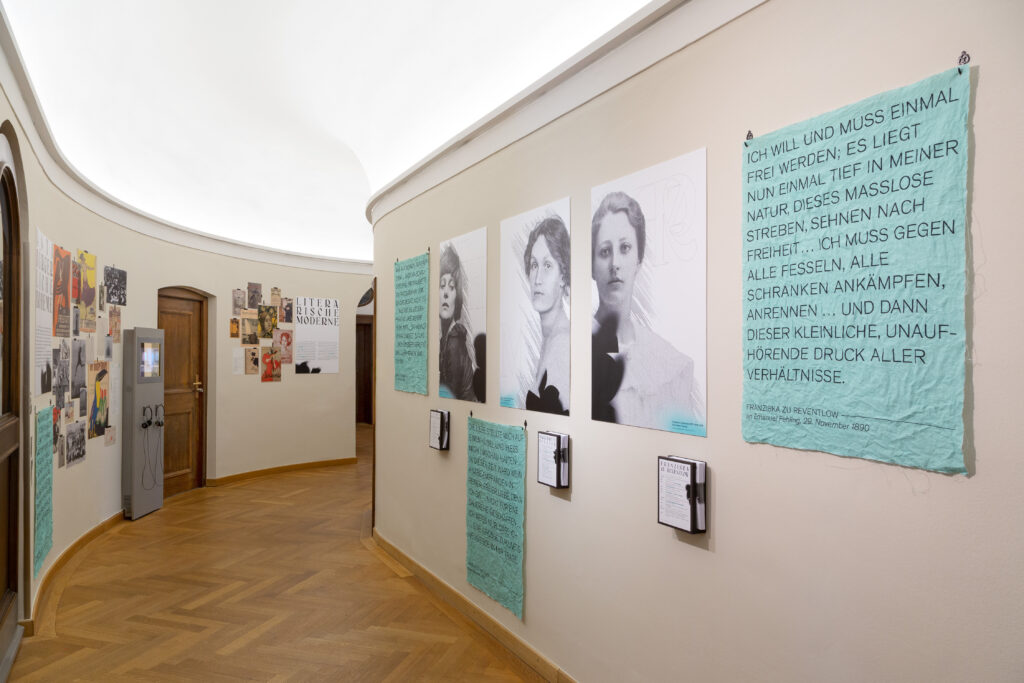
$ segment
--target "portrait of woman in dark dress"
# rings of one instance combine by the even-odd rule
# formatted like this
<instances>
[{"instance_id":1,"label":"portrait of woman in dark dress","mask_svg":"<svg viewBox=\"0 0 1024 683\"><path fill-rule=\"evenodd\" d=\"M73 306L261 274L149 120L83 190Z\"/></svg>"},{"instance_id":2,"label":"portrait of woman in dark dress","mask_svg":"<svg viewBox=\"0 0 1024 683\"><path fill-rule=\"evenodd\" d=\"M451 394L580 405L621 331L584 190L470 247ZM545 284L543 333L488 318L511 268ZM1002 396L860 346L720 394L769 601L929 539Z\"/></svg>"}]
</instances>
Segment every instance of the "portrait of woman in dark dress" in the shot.
<instances>
[{"instance_id":1,"label":"portrait of woman in dark dress","mask_svg":"<svg viewBox=\"0 0 1024 683\"><path fill-rule=\"evenodd\" d=\"M483 363L478 367L477 350L482 350L483 334L479 340L473 338L471 326L467 313L467 277L460 257L454 245L450 242L442 245L440 260L439 296L440 338L439 365L439 396L479 402L483 402L483 391L481 385Z\"/></svg>"},{"instance_id":2,"label":"portrait of woman in dark dress","mask_svg":"<svg viewBox=\"0 0 1024 683\"><path fill-rule=\"evenodd\" d=\"M529 410L568 415L570 388L570 322L566 310L569 293L570 271L570 240L565 224L559 216L551 216L543 219L531 230L524 255L524 266L530 290L531 303L539 318L541 333L541 344L534 375L533 386L526 395L525 406Z\"/></svg>"}]
</instances>

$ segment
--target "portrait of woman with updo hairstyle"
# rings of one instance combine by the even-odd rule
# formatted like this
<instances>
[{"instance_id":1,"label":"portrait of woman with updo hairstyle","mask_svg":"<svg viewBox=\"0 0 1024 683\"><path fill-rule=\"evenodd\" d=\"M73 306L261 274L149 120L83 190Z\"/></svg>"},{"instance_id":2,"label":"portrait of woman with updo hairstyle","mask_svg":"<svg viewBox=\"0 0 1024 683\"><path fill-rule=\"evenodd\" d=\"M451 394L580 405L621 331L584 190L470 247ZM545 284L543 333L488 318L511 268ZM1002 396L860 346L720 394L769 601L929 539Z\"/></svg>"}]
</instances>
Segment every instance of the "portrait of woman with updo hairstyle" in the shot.
<instances>
[{"instance_id":1,"label":"portrait of woman with updo hairstyle","mask_svg":"<svg viewBox=\"0 0 1024 683\"><path fill-rule=\"evenodd\" d=\"M591 248L592 291L596 295L592 325L592 419L702 436L706 435L704 398L702 389L706 359L705 210L703 186L703 150L699 160L681 157L592 190ZM698 354L700 370L692 354Z\"/></svg>"},{"instance_id":2,"label":"portrait of woman with updo hairstyle","mask_svg":"<svg viewBox=\"0 0 1024 683\"><path fill-rule=\"evenodd\" d=\"M567 219L570 202L566 199L502 221L502 348L500 393L501 405L543 412L568 415L570 406L570 297L571 251Z\"/></svg>"}]
</instances>

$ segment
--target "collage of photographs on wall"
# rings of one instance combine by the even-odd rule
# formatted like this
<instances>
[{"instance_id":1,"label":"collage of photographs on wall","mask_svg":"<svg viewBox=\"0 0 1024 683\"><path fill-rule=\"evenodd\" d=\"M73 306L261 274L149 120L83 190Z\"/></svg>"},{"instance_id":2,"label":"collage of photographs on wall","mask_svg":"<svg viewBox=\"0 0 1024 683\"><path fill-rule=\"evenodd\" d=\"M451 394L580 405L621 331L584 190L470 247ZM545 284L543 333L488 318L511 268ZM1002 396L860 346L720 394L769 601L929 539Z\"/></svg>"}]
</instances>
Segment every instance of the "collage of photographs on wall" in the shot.
<instances>
[{"instance_id":1,"label":"collage of photographs on wall","mask_svg":"<svg viewBox=\"0 0 1024 683\"><path fill-rule=\"evenodd\" d=\"M67 250L49 240L41 232L37 234L35 298L35 331L32 393L36 398L52 394L53 450L59 467L72 466L86 459L86 441L103 437L103 445L110 446L117 443L116 424L120 415L120 352L123 307L127 306L127 272L112 265L104 265L100 280L97 255L84 250Z\"/></svg>"},{"instance_id":2,"label":"collage of photographs on wall","mask_svg":"<svg viewBox=\"0 0 1024 683\"><path fill-rule=\"evenodd\" d=\"M262 283L249 282L246 289L234 289L232 293L232 316L229 321L229 337L239 341L240 346L233 349L233 375L260 375L260 382L281 382L283 365L293 365L295 374L338 373L339 314L338 299L311 297L283 297L280 287L271 287L269 297L265 297Z\"/></svg>"}]
</instances>

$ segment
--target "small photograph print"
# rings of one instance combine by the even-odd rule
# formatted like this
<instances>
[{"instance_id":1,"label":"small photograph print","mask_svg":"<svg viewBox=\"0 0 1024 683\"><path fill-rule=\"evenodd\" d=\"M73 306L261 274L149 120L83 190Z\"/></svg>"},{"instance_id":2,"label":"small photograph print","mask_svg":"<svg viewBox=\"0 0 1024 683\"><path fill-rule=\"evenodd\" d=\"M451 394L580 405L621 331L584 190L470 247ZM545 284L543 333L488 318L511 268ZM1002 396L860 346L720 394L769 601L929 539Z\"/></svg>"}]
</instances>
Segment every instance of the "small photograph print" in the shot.
<instances>
[{"instance_id":1,"label":"small photograph print","mask_svg":"<svg viewBox=\"0 0 1024 683\"><path fill-rule=\"evenodd\" d=\"M260 346L245 346L245 375L254 375L259 374L260 360Z\"/></svg>"},{"instance_id":2,"label":"small photograph print","mask_svg":"<svg viewBox=\"0 0 1024 683\"><path fill-rule=\"evenodd\" d=\"M66 460L69 467L83 461L86 454L86 427L85 422L77 421L68 425L66 434L67 454Z\"/></svg>"},{"instance_id":3,"label":"small photograph print","mask_svg":"<svg viewBox=\"0 0 1024 683\"><path fill-rule=\"evenodd\" d=\"M282 364L293 364L292 344L293 334L291 330L275 329L273 333L273 345L279 347L280 351L280 360Z\"/></svg>"},{"instance_id":4,"label":"small photograph print","mask_svg":"<svg viewBox=\"0 0 1024 683\"><path fill-rule=\"evenodd\" d=\"M104 337L105 342L104 351L104 358L107 360L113 360L113 338L109 335Z\"/></svg>"},{"instance_id":5,"label":"small photograph print","mask_svg":"<svg viewBox=\"0 0 1024 683\"><path fill-rule=\"evenodd\" d=\"M104 266L104 285L106 292L105 299L107 303L123 306L127 305L127 278L126 271L110 266Z\"/></svg>"},{"instance_id":6,"label":"small photograph print","mask_svg":"<svg viewBox=\"0 0 1024 683\"><path fill-rule=\"evenodd\" d=\"M258 343L258 324L257 311L253 309L243 309L241 314L240 325L241 345L253 345Z\"/></svg>"},{"instance_id":7,"label":"small photograph print","mask_svg":"<svg viewBox=\"0 0 1024 683\"><path fill-rule=\"evenodd\" d=\"M247 308L247 301L246 290L238 288L233 290L232 295L232 316L240 316L242 309Z\"/></svg>"},{"instance_id":8,"label":"small photograph print","mask_svg":"<svg viewBox=\"0 0 1024 683\"><path fill-rule=\"evenodd\" d=\"M121 310L117 307L112 305L109 314L109 320L108 333L112 338L115 344L121 344Z\"/></svg>"},{"instance_id":9,"label":"small photograph print","mask_svg":"<svg viewBox=\"0 0 1024 683\"><path fill-rule=\"evenodd\" d=\"M248 304L245 308L256 310L262 303L262 284L249 282L247 286L247 300Z\"/></svg>"},{"instance_id":10,"label":"small photograph print","mask_svg":"<svg viewBox=\"0 0 1024 683\"><path fill-rule=\"evenodd\" d=\"M38 377L38 394L44 394L52 392L53 374L52 354L46 357L45 363L37 364L36 370Z\"/></svg>"},{"instance_id":11,"label":"small photograph print","mask_svg":"<svg viewBox=\"0 0 1024 683\"><path fill-rule=\"evenodd\" d=\"M486 309L487 275L486 261L487 231L486 227L440 243L438 291L438 307L440 322L439 359L439 396L483 403L486 397Z\"/></svg>"},{"instance_id":12,"label":"small photograph print","mask_svg":"<svg viewBox=\"0 0 1024 683\"><path fill-rule=\"evenodd\" d=\"M56 443L55 452L57 457L58 467L62 468L66 466L66 438L63 433L58 436Z\"/></svg>"},{"instance_id":13,"label":"small photograph print","mask_svg":"<svg viewBox=\"0 0 1024 683\"><path fill-rule=\"evenodd\" d=\"M63 423L65 426L74 422L75 421L76 409L74 400L72 399L67 401L63 410Z\"/></svg>"},{"instance_id":14,"label":"small photograph print","mask_svg":"<svg viewBox=\"0 0 1024 683\"><path fill-rule=\"evenodd\" d=\"M568 415L570 392L570 268L569 197L501 222L500 357L499 393L501 406Z\"/></svg>"},{"instance_id":15,"label":"small photograph print","mask_svg":"<svg viewBox=\"0 0 1024 683\"><path fill-rule=\"evenodd\" d=\"M706 358L706 153L702 149L591 189L591 201L592 419L699 436L706 436L705 414Z\"/></svg>"},{"instance_id":16,"label":"small photograph print","mask_svg":"<svg viewBox=\"0 0 1024 683\"><path fill-rule=\"evenodd\" d=\"M66 395L70 389L70 372L69 361L62 357L62 348L56 348L52 350L54 373L53 386L54 400L56 408L63 409ZM62 347L67 344L66 340L61 340Z\"/></svg>"},{"instance_id":17,"label":"small photograph print","mask_svg":"<svg viewBox=\"0 0 1024 683\"><path fill-rule=\"evenodd\" d=\"M84 339L73 339L71 347L70 369L71 395L77 399L86 388L87 359L86 342Z\"/></svg>"},{"instance_id":18,"label":"small photograph print","mask_svg":"<svg viewBox=\"0 0 1024 683\"><path fill-rule=\"evenodd\" d=\"M270 305L276 308L280 308L281 296L281 291L279 287L271 287L271 298Z\"/></svg>"},{"instance_id":19,"label":"small photograph print","mask_svg":"<svg viewBox=\"0 0 1024 683\"><path fill-rule=\"evenodd\" d=\"M111 446L116 445L116 427L112 426L107 426L104 433L104 446Z\"/></svg>"},{"instance_id":20,"label":"small photograph print","mask_svg":"<svg viewBox=\"0 0 1024 683\"><path fill-rule=\"evenodd\" d=\"M240 338L240 318L231 318L229 321L229 334L230 338Z\"/></svg>"},{"instance_id":21,"label":"small photograph print","mask_svg":"<svg viewBox=\"0 0 1024 683\"><path fill-rule=\"evenodd\" d=\"M293 298L282 298L281 301L278 319L280 323L284 323L289 324L293 323Z\"/></svg>"},{"instance_id":22,"label":"small photograph print","mask_svg":"<svg viewBox=\"0 0 1024 683\"><path fill-rule=\"evenodd\" d=\"M61 412L58 410L52 410L52 444L55 455L57 450L59 438L63 433L61 417Z\"/></svg>"}]
</instances>

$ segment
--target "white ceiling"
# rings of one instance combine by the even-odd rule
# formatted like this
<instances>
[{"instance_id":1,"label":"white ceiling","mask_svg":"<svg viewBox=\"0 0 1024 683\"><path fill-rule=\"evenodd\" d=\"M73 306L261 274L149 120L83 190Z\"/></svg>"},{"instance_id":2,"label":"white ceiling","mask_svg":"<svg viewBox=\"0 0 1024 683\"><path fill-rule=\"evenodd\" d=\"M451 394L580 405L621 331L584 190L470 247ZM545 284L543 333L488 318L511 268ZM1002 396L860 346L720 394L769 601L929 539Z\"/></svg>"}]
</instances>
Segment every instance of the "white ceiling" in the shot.
<instances>
[{"instance_id":1,"label":"white ceiling","mask_svg":"<svg viewBox=\"0 0 1024 683\"><path fill-rule=\"evenodd\" d=\"M89 0L1 0L56 144L70 163L101 190L142 211L193 230L284 251L350 259L372 259L372 233L363 213L369 195L644 6L645 0L383 0L361 2L318 0Z\"/></svg>"}]
</instances>

